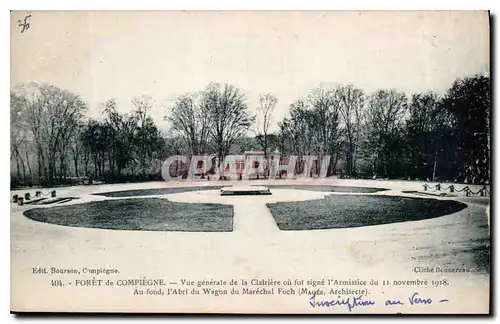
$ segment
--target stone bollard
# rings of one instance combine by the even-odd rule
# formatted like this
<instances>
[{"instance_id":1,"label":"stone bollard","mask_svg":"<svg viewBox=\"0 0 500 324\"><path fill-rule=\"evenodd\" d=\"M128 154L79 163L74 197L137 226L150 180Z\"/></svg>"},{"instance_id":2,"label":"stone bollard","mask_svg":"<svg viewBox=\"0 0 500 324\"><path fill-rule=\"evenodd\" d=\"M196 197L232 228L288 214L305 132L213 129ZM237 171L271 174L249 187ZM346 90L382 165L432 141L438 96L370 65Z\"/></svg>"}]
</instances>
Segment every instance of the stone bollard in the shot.
<instances>
[{"instance_id":1,"label":"stone bollard","mask_svg":"<svg viewBox=\"0 0 500 324\"><path fill-rule=\"evenodd\" d=\"M22 206L23 204L23 197L19 197L18 200L18 205Z\"/></svg>"},{"instance_id":2,"label":"stone bollard","mask_svg":"<svg viewBox=\"0 0 500 324\"><path fill-rule=\"evenodd\" d=\"M24 199L26 200L30 200L30 193L25 193Z\"/></svg>"},{"instance_id":3,"label":"stone bollard","mask_svg":"<svg viewBox=\"0 0 500 324\"><path fill-rule=\"evenodd\" d=\"M465 192L467 197L470 196L470 188L468 187L466 187Z\"/></svg>"},{"instance_id":4,"label":"stone bollard","mask_svg":"<svg viewBox=\"0 0 500 324\"><path fill-rule=\"evenodd\" d=\"M16 194L14 195L13 196L13 200L12 201L13 203L17 203L18 201L18 197L20 197Z\"/></svg>"},{"instance_id":5,"label":"stone bollard","mask_svg":"<svg viewBox=\"0 0 500 324\"><path fill-rule=\"evenodd\" d=\"M54 190L52 191L51 192L51 196L52 198L56 197L56 191Z\"/></svg>"},{"instance_id":6,"label":"stone bollard","mask_svg":"<svg viewBox=\"0 0 500 324\"><path fill-rule=\"evenodd\" d=\"M422 186L424 187L424 191L427 191L427 185L425 184Z\"/></svg>"},{"instance_id":7,"label":"stone bollard","mask_svg":"<svg viewBox=\"0 0 500 324\"><path fill-rule=\"evenodd\" d=\"M438 185L437 183L435 187L437 191L440 191L441 189L441 184L438 183Z\"/></svg>"},{"instance_id":8,"label":"stone bollard","mask_svg":"<svg viewBox=\"0 0 500 324\"><path fill-rule=\"evenodd\" d=\"M38 198L42 196L42 192L40 191L36 191L35 196L36 197Z\"/></svg>"},{"instance_id":9,"label":"stone bollard","mask_svg":"<svg viewBox=\"0 0 500 324\"><path fill-rule=\"evenodd\" d=\"M448 188L450 188L450 192L453 193L455 190L454 186L452 185Z\"/></svg>"}]
</instances>

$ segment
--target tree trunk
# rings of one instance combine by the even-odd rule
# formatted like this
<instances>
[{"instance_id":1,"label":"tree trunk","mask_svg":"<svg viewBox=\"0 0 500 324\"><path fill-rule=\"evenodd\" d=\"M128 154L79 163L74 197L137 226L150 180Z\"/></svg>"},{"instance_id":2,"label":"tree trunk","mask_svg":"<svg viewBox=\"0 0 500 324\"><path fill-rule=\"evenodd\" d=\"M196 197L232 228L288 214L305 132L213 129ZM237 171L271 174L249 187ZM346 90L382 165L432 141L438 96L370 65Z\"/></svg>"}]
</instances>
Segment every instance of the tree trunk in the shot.
<instances>
[{"instance_id":1,"label":"tree trunk","mask_svg":"<svg viewBox=\"0 0 500 324\"><path fill-rule=\"evenodd\" d=\"M353 150L352 161L352 172L355 177L357 175L356 168L356 149Z\"/></svg>"},{"instance_id":2,"label":"tree trunk","mask_svg":"<svg viewBox=\"0 0 500 324\"><path fill-rule=\"evenodd\" d=\"M16 166L16 171L18 182L21 178L20 169L19 158L19 154L16 149L14 152L15 156Z\"/></svg>"},{"instance_id":3,"label":"tree trunk","mask_svg":"<svg viewBox=\"0 0 500 324\"><path fill-rule=\"evenodd\" d=\"M101 177L104 177L104 175L102 175L106 172L105 167L105 161L106 163L105 155L103 152L101 156L101 161L102 165L101 168Z\"/></svg>"},{"instance_id":4,"label":"tree trunk","mask_svg":"<svg viewBox=\"0 0 500 324\"><path fill-rule=\"evenodd\" d=\"M102 178L102 164L100 159L97 160L98 170L97 168L98 172L98 177L101 178Z\"/></svg>"},{"instance_id":5,"label":"tree trunk","mask_svg":"<svg viewBox=\"0 0 500 324\"><path fill-rule=\"evenodd\" d=\"M222 146L222 140L220 145L218 145L218 167L220 172L219 173L219 180L224 179L225 177L224 155L224 149Z\"/></svg>"},{"instance_id":6,"label":"tree trunk","mask_svg":"<svg viewBox=\"0 0 500 324\"><path fill-rule=\"evenodd\" d=\"M75 171L75 175L78 179L79 178L78 163L78 153L74 152L73 156Z\"/></svg>"},{"instance_id":7,"label":"tree trunk","mask_svg":"<svg viewBox=\"0 0 500 324\"><path fill-rule=\"evenodd\" d=\"M113 177L115 172L114 167L114 165L112 155L111 148L108 153L108 163L110 167L110 172L112 176L113 174Z\"/></svg>"},{"instance_id":8,"label":"tree trunk","mask_svg":"<svg viewBox=\"0 0 500 324\"><path fill-rule=\"evenodd\" d=\"M25 152L26 162L28 169L29 174L31 178L33 177L31 168L28 155L27 145L25 142Z\"/></svg>"},{"instance_id":9,"label":"tree trunk","mask_svg":"<svg viewBox=\"0 0 500 324\"><path fill-rule=\"evenodd\" d=\"M89 156L89 152L88 154L85 150L84 153L84 170L85 174L84 174L87 178L88 176L88 168Z\"/></svg>"},{"instance_id":10,"label":"tree trunk","mask_svg":"<svg viewBox=\"0 0 500 324\"><path fill-rule=\"evenodd\" d=\"M433 169L432 180L434 183L435 179L437 164L437 160L438 150L436 149L434 160Z\"/></svg>"},{"instance_id":11,"label":"tree trunk","mask_svg":"<svg viewBox=\"0 0 500 324\"><path fill-rule=\"evenodd\" d=\"M53 183L55 171L55 155L53 150L49 149L48 164L48 181L49 185L52 185Z\"/></svg>"},{"instance_id":12,"label":"tree trunk","mask_svg":"<svg viewBox=\"0 0 500 324\"><path fill-rule=\"evenodd\" d=\"M62 179L66 178L65 161L64 161L65 159L63 153L61 153L60 160L60 178Z\"/></svg>"},{"instance_id":13,"label":"tree trunk","mask_svg":"<svg viewBox=\"0 0 500 324\"><path fill-rule=\"evenodd\" d=\"M267 155L268 145L267 134L264 134L264 160L266 164L265 165L264 176L266 180L269 176L269 173L267 159Z\"/></svg>"},{"instance_id":14,"label":"tree trunk","mask_svg":"<svg viewBox=\"0 0 500 324\"><path fill-rule=\"evenodd\" d=\"M97 179L98 177L98 167L97 154L94 154L94 179Z\"/></svg>"},{"instance_id":15,"label":"tree trunk","mask_svg":"<svg viewBox=\"0 0 500 324\"><path fill-rule=\"evenodd\" d=\"M38 153L37 161L38 165L38 184L40 184L42 183L43 173L43 168L42 164L44 164L42 155L41 150L40 148L37 149Z\"/></svg>"},{"instance_id":16,"label":"tree trunk","mask_svg":"<svg viewBox=\"0 0 500 324\"><path fill-rule=\"evenodd\" d=\"M23 183L26 184L26 167L24 162L21 156L20 155L20 159L23 171Z\"/></svg>"}]
</instances>

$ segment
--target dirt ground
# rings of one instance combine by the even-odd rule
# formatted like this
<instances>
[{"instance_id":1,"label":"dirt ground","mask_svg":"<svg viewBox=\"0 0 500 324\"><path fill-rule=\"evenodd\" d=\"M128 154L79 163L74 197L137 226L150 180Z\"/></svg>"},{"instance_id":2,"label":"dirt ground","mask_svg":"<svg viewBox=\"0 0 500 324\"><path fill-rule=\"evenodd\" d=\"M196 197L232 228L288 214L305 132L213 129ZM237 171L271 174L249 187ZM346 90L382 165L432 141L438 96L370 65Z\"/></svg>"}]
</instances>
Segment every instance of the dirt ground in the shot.
<instances>
[{"instance_id":1,"label":"dirt ground","mask_svg":"<svg viewBox=\"0 0 500 324\"><path fill-rule=\"evenodd\" d=\"M280 188L270 196L246 197L220 197L215 190L206 190L159 195L172 201L234 204L234 230L230 232L158 232L78 228L33 221L23 215L23 211L34 207L11 204L11 310L152 312L332 313L349 312L348 308L311 308L308 296L291 295L240 296L224 295L216 297L204 294L183 296L134 296L134 287L53 287L50 280L60 279L66 282L75 279L74 275L66 274L51 275L35 274L33 268L117 268L120 274L99 277L95 279L142 278L163 278L175 287L181 280L220 279L261 279L290 280L353 279L376 280L379 285L370 285L368 297L378 301L374 307L356 308L350 313L422 313L483 313L489 310L489 263L490 237L488 197L429 197L435 199L453 199L467 204L467 208L451 215L415 221L353 228L295 231L280 231L265 204L273 202L321 199L326 195L353 194L342 192L327 192ZM61 205L70 205L116 198L92 194L113 191L170 188L189 186L229 186L232 182L198 181L194 182L160 182L55 188L58 196L74 196L80 198ZM422 183L407 181L373 181L365 180L304 179L300 180L250 181L246 185L323 185L384 188L389 190L358 195L414 196L401 191L422 191ZM378 302L389 297L405 299L416 292L440 300L450 300L446 303L412 306L388 307ZM394 280L416 280L429 280L429 285L419 287L395 284ZM461 272L425 272L421 269L442 269ZM93 280L92 276L81 274L78 278ZM10 192L21 195L25 190ZM387 279L391 285L381 284Z\"/></svg>"}]
</instances>

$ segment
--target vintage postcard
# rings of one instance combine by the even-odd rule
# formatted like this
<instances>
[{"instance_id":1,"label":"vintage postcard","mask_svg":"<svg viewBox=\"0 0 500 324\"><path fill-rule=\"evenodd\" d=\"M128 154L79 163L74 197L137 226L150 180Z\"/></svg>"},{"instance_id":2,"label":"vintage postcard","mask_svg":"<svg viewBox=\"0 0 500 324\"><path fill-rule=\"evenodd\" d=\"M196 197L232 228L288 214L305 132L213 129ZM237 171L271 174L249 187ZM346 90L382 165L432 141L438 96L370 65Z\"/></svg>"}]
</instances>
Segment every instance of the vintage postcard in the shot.
<instances>
[{"instance_id":1,"label":"vintage postcard","mask_svg":"<svg viewBox=\"0 0 500 324\"><path fill-rule=\"evenodd\" d=\"M491 81L490 76L490 17L487 11L35 11L11 11L10 165L11 312L215 313L268 314L490 314Z\"/></svg>"}]
</instances>

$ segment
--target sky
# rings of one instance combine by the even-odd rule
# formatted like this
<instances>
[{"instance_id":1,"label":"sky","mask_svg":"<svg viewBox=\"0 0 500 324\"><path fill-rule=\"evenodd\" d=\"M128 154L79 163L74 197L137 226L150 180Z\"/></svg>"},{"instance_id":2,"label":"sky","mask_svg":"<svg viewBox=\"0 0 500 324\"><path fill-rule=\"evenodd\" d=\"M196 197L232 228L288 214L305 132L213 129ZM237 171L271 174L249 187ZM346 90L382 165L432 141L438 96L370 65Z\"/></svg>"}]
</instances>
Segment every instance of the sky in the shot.
<instances>
[{"instance_id":1,"label":"sky","mask_svg":"<svg viewBox=\"0 0 500 324\"><path fill-rule=\"evenodd\" d=\"M475 11L366 11L362 12L316 11L100 11L13 11L11 15L11 88L20 83L47 82L80 95L89 107L89 116L99 117L99 107L106 99L115 98L120 111L127 112L132 109L131 100L134 96L149 95L156 101L151 115L164 131L167 126L162 117L167 114L167 108L178 95L203 89L210 82L230 83L244 90L249 108L255 111L260 93L272 93L279 99L272 122L272 130L276 128L278 121L286 115L289 105L323 83L340 84L353 84L368 93L381 88L394 88L409 93L432 91L444 93L456 78L478 74L489 74L489 20L487 12ZM30 28L21 33L18 21L29 15Z\"/></svg>"}]
</instances>

